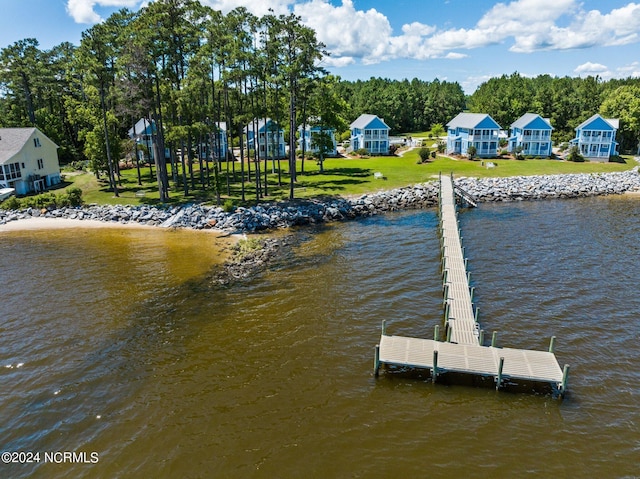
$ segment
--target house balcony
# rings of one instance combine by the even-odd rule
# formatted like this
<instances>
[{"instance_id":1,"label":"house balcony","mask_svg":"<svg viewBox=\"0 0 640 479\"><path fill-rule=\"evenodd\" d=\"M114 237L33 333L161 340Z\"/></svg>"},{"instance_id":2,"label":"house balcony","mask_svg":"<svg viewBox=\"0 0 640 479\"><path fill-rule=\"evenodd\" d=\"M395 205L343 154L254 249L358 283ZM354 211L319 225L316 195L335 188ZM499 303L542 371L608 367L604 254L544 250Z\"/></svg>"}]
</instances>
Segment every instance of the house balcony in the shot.
<instances>
[{"instance_id":1,"label":"house balcony","mask_svg":"<svg viewBox=\"0 0 640 479\"><path fill-rule=\"evenodd\" d=\"M498 133L496 132L495 134L485 135L471 135L468 137L468 141L472 142L483 141L498 141Z\"/></svg>"},{"instance_id":2,"label":"house balcony","mask_svg":"<svg viewBox=\"0 0 640 479\"><path fill-rule=\"evenodd\" d=\"M522 136L522 140L525 141L550 141L550 134L546 133L535 133L531 134L525 134Z\"/></svg>"}]
</instances>

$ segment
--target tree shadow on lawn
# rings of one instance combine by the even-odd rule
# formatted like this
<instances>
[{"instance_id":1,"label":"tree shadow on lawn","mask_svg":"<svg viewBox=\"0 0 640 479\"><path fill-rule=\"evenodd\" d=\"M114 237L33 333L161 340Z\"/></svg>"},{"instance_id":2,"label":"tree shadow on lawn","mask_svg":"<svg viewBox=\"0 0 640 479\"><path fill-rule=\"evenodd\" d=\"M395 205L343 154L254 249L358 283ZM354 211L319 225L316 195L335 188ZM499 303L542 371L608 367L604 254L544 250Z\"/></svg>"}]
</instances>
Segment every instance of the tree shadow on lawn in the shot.
<instances>
[{"instance_id":1,"label":"tree shadow on lawn","mask_svg":"<svg viewBox=\"0 0 640 479\"><path fill-rule=\"evenodd\" d=\"M331 169L326 169L322 172L318 171L306 172L302 176L344 176L360 178L368 177L373 175L372 169L358 168L329 168Z\"/></svg>"}]
</instances>

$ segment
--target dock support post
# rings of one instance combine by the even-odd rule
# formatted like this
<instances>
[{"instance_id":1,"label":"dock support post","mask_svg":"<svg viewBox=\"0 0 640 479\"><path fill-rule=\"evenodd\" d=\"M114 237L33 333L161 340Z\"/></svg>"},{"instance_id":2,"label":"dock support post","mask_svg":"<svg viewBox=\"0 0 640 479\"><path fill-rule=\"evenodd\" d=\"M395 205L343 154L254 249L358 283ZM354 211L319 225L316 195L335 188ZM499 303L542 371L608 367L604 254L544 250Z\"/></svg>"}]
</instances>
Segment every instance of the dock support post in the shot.
<instances>
[{"instance_id":1,"label":"dock support post","mask_svg":"<svg viewBox=\"0 0 640 479\"><path fill-rule=\"evenodd\" d=\"M450 343L451 341L452 328L449 326L447 329L447 337L446 341Z\"/></svg>"},{"instance_id":2,"label":"dock support post","mask_svg":"<svg viewBox=\"0 0 640 479\"><path fill-rule=\"evenodd\" d=\"M554 348L555 344L556 336L552 336L550 340L549 351L550 353L554 353Z\"/></svg>"},{"instance_id":3,"label":"dock support post","mask_svg":"<svg viewBox=\"0 0 640 479\"><path fill-rule=\"evenodd\" d=\"M560 393L561 397L564 397L566 390L567 382L570 368L570 364L565 364L563 372L563 376Z\"/></svg>"},{"instance_id":4,"label":"dock support post","mask_svg":"<svg viewBox=\"0 0 640 479\"><path fill-rule=\"evenodd\" d=\"M379 351L381 346L377 345L375 347L374 367L374 373L375 377L379 377L379 369L380 363L379 359L380 353Z\"/></svg>"},{"instance_id":5,"label":"dock support post","mask_svg":"<svg viewBox=\"0 0 640 479\"><path fill-rule=\"evenodd\" d=\"M443 286L446 282L447 284L448 274L448 270L445 269L443 272Z\"/></svg>"},{"instance_id":6,"label":"dock support post","mask_svg":"<svg viewBox=\"0 0 640 479\"><path fill-rule=\"evenodd\" d=\"M478 319L479 309L476 305L475 310L475 314L474 312L475 316L474 319L476 323L478 323Z\"/></svg>"},{"instance_id":7,"label":"dock support post","mask_svg":"<svg viewBox=\"0 0 640 479\"><path fill-rule=\"evenodd\" d=\"M499 390L501 384L503 371L504 361L504 357L500 357L499 369L498 370L498 375L496 379L496 390Z\"/></svg>"},{"instance_id":8,"label":"dock support post","mask_svg":"<svg viewBox=\"0 0 640 479\"><path fill-rule=\"evenodd\" d=\"M473 303L475 287L471 287L470 290L470 301Z\"/></svg>"},{"instance_id":9,"label":"dock support post","mask_svg":"<svg viewBox=\"0 0 640 479\"><path fill-rule=\"evenodd\" d=\"M445 284L443 290L443 306L445 306L447 302L449 293L449 284Z\"/></svg>"},{"instance_id":10,"label":"dock support post","mask_svg":"<svg viewBox=\"0 0 640 479\"><path fill-rule=\"evenodd\" d=\"M439 325L436 324L434 328L434 341L439 341L440 334L439 329Z\"/></svg>"},{"instance_id":11,"label":"dock support post","mask_svg":"<svg viewBox=\"0 0 640 479\"><path fill-rule=\"evenodd\" d=\"M469 284L470 282L471 272L469 272L471 271L467 272L467 280Z\"/></svg>"},{"instance_id":12,"label":"dock support post","mask_svg":"<svg viewBox=\"0 0 640 479\"><path fill-rule=\"evenodd\" d=\"M464 265L466 271L468 268L468 258L464 258Z\"/></svg>"},{"instance_id":13,"label":"dock support post","mask_svg":"<svg viewBox=\"0 0 640 479\"><path fill-rule=\"evenodd\" d=\"M484 330L481 329L479 333L479 345L482 346L484 342Z\"/></svg>"},{"instance_id":14,"label":"dock support post","mask_svg":"<svg viewBox=\"0 0 640 479\"><path fill-rule=\"evenodd\" d=\"M450 305L448 301L445 306L444 319L446 321L450 320L449 319L450 309Z\"/></svg>"},{"instance_id":15,"label":"dock support post","mask_svg":"<svg viewBox=\"0 0 640 479\"><path fill-rule=\"evenodd\" d=\"M497 337L497 331L494 331L492 337L491 343L491 347L496 347Z\"/></svg>"},{"instance_id":16,"label":"dock support post","mask_svg":"<svg viewBox=\"0 0 640 479\"><path fill-rule=\"evenodd\" d=\"M433 363L432 378L432 382L435 383L437 378L438 372L438 351L434 349L433 354Z\"/></svg>"},{"instance_id":17,"label":"dock support post","mask_svg":"<svg viewBox=\"0 0 640 479\"><path fill-rule=\"evenodd\" d=\"M382 334L383 336L386 335L386 320L382 320Z\"/></svg>"}]
</instances>

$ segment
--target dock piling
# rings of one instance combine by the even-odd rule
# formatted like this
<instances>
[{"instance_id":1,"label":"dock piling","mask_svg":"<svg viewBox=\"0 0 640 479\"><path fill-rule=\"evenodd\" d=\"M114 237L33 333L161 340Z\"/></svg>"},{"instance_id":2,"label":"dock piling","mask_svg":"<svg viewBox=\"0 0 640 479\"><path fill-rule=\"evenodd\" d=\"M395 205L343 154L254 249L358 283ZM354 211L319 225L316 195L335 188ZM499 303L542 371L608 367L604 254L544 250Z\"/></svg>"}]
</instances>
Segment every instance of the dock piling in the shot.
<instances>
[{"instance_id":1,"label":"dock piling","mask_svg":"<svg viewBox=\"0 0 640 479\"><path fill-rule=\"evenodd\" d=\"M375 346L374 367L374 377L378 377L379 373L380 361L380 346L379 344Z\"/></svg>"},{"instance_id":2,"label":"dock piling","mask_svg":"<svg viewBox=\"0 0 640 479\"><path fill-rule=\"evenodd\" d=\"M555 336L552 336L550 340L549 348L549 352L551 353L554 353L555 342L556 338Z\"/></svg>"},{"instance_id":3,"label":"dock piling","mask_svg":"<svg viewBox=\"0 0 640 479\"><path fill-rule=\"evenodd\" d=\"M502 378L504 363L504 357L500 357L499 367L498 370L498 374L496 380L496 390L499 390L500 386L501 386Z\"/></svg>"},{"instance_id":4,"label":"dock piling","mask_svg":"<svg viewBox=\"0 0 640 479\"><path fill-rule=\"evenodd\" d=\"M438 372L438 351L434 349L433 354L433 363L432 378L432 382L435 383L437 378Z\"/></svg>"},{"instance_id":5,"label":"dock piling","mask_svg":"<svg viewBox=\"0 0 640 479\"><path fill-rule=\"evenodd\" d=\"M563 371L563 375L560 394L563 398L566 391L566 389L568 378L570 368L570 364L566 364L564 367Z\"/></svg>"},{"instance_id":6,"label":"dock piling","mask_svg":"<svg viewBox=\"0 0 640 479\"><path fill-rule=\"evenodd\" d=\"M491 347L496 347L497 339L497 331L494 331L492 337L491 343Z\"/></svg>"}]
</instances>

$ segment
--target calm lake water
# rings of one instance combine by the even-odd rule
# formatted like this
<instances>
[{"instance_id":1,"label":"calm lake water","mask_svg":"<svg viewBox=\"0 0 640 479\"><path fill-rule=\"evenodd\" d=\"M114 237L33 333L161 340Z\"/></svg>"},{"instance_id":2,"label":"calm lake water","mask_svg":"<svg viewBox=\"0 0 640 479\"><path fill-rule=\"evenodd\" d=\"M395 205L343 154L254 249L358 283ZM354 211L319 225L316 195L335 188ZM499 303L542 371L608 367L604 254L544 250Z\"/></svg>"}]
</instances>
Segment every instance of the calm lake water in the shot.
<instances>
[{"instance_id":1,"label":"calm lake water","mask_svg":"<svg viewBox=\"0 0 640 479\"><path fill-rule=\"evenodd\" d=\"M544 396L438 384L397 374L372 375L374 347L379 338L381 320L387 319L389 333L431 338L442 317L436 213L432 210L395 214L294 233L300 241L277 265L254 280L221 289L208 276L221 255L211 234L107 230L0 233L0 382L0 444L2 451L75 452L98 453L98 464L0 464L0 477L312 478L461 477L640 477L640 298L637 281L640 262L640 201L633 197L481 205L478 209L461 211L461 224L483 329L498 332L498 345L546 350L551 335L557 335L556 354L561 365L571 364L568 393L563 402Z\"/></svg>"}]
</instances>

